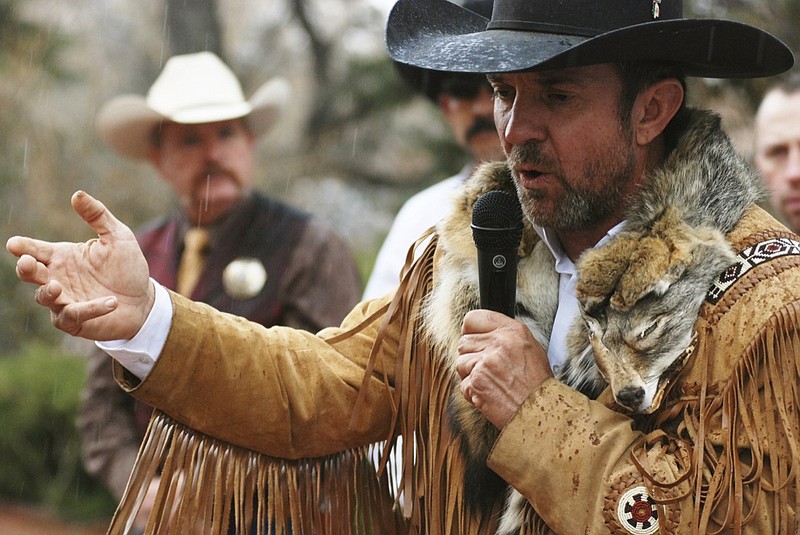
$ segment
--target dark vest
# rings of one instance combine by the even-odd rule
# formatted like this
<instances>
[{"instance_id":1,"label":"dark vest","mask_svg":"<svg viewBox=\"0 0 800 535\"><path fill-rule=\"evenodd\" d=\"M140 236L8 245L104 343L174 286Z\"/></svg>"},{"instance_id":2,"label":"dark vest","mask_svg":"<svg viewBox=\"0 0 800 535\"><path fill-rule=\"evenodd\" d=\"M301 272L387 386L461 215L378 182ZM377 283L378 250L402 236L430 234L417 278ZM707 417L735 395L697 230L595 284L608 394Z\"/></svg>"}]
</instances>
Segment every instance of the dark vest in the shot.
<instances>
[{"instance_id":1,"label":"dark vest","mask_svg":"<svg viewBox=\"0 0 800 535\"><path fill-rule=\"evenodd\" d=\"M224 239L215 240L198 283L191 296L193 300L206 303L221 311L241 316L268 327L282 324L285 307L279 294L283 278L310 217L307 213L270 198L255 193L232 210L233 214L224 222L220 230ZM151 277L172 291L176 288L177 267L183 248L179 231L184 223L179 216L172 216L144 227L135 234L148 263ZM225 293L222 278L224 269L234 260L243 257L255 257L265 266L267 279L261 291L250 299L236 299ZM136 413L137 423L143 435L153 409L137 402Z\"/></svg>"},{"instance_id":2,"label":"dark vest","mask_svg":"<svg viewBox=\"0 0 800 535\"><path fill-rule=\"evenodd\" d=\"M283 306L279 293L283 277L309 219L307 214L282 203L254 193L242 206L236 208L231 220L224 222L224 239L218 240L208 258L199 282L190 297L194 300L209 304L221 311L238 315L267 326L282 324ZM181 223L177 216L143 230L136 235L148 262L151 276L169 289L175 289L177 268L182 251L182 244L178 243ZM243 257L254 257L260 260L267 272L267 280L262 290L251 299L235 299L225 293L222 280L223 271L233 260Z\"/></svg>"}]
</instances>

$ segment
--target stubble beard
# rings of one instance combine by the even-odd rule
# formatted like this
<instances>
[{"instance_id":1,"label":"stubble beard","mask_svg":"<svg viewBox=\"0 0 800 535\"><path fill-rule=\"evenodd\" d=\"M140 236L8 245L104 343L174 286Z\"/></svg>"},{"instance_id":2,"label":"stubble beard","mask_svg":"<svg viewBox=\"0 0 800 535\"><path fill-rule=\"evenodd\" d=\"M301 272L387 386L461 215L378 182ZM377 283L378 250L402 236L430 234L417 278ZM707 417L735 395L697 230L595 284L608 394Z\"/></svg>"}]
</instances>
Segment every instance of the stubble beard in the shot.
<instances>
[{"instance_id":1,"label":"stubble beard","mask_svg":"<svg viewBox=\"0 0 800 535\"><path fill-rule=\"evenodd\" d=\"M522 145L514 146L508 156L509 167L514 170L515 164L528 163L554 170L562 189L562 196L557 199L548 199L545 192L541 190L527 190L520 186L519 180L515 177L515 185L525 215L535 225L560 231L574 231L588 228L605 219L620 208L626 201L624 193L630 181L635 168L634 152L624 143L615 144L616 149L607 157L595 157L584 166L580 179L569 182L563 177L554 161L543 155L540 146L532 142ZM588 186L596 182L596 177L602 177L602 187Z\"/></svg>"}]
</instances>

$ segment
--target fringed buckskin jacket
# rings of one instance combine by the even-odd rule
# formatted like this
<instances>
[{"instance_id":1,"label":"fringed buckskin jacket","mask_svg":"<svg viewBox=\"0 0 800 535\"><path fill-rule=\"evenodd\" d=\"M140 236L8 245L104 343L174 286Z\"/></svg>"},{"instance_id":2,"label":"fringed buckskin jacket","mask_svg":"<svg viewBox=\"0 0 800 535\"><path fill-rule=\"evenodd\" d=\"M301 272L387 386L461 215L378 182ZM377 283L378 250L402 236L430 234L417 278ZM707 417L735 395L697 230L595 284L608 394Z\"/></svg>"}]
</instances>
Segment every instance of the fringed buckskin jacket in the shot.
<instances>
[{"instance_id":1,"label":"fringed buckskin jacket","mask_svg":"<svg viewBox=\"0 0 800 535\"><path fill-rule=\"evenodd\" d=\"M584 320L575 321L568 362L581 361L583 368L546 381L532 393L506 427L497 431L461 399L452 365L464 312L478 306L476 257L469 229L472 203L487 189L515 190L504 166L486 166L467 182L451 213L424 242L416 262L409 260L396 295L358 305L340 326L314 334L278 327L268 329L173 294L174 319L165 348L149 376L140 383L117 364L114 375L127 391L162 410L152 421L110 532L123 533L153 475L160 469L162 484L147 533L222 533L231 521L245 534L251 525L280 533L290 524L294 533L414 533L434 535L516 533L598 534L695 533L797 534L798 530L800 439L800 248L797 237L755 205L759 184L720 129L717 116L688 110L669 140L670 154L632 205L623 233L578 262L582 306L612 329L611 317L643 307L659 317L689 317L688 329L677 325L658 333L672 364L661 368L651 409L635 414L615 402L613 385L623 370L597 372ZM528 226L519 249L517 316L546 345L557 305L558 279L551 254ZM387 452L402 434L402 461ZM625 344L634 347L649 330L633 333ZM681 299L668 301L666 287L679 288ZM401 463L398 473L384 463Z\"/></svg>"}]
</instances>

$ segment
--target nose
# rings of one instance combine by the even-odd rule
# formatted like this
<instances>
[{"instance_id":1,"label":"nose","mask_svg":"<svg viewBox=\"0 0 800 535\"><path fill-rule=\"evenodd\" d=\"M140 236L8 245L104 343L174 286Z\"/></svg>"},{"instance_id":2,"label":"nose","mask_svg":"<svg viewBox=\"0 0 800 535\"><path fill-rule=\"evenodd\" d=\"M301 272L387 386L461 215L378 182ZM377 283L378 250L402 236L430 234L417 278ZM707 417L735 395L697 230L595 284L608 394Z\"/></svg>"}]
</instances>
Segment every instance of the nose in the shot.
<instances>
[{"instance_id":1,"label":"nose","mask_svg":"<svg viewBox=\"0 0 800 535\"><path fill-rule=\"evenodd\" d=\"M206 160L216 162L220 161L225 145L224 141L216 136L209 136L204 145L205 149Z\"/></svg>"},{"instance_id":2,"label":"nose","mask_svg":"<svg viewBox=\"0 0 800 535\"><path fill-rule=\"evenodd\" d=\"M786 179L793 182L800 182L800 140L790 147L787 161L786 172Z\"/></svg>"},{"instance_id":3,"label":"nose","mask_svg":"<svg viewBox=\"0 0 800 535\"><path fill-rule=\"evenodd\" d=\"M632 387L625 387L615 395L615 397L618 403L632 410L638 410L642 403L643 402L645 393L644 388L631 386Z\"/></svg>"},{"instance_id":4,"label":"nose","mask_svg":"<svg viewBox=\"0 0 800 535\"><path fill-rule=\"evenodd\" d=\"M517 98L509 110L505 113L501 113L502 117L494 119L504 122L502 130L506 142L512 145L521 145L531 141L543 141L546 137L546 131L540 118L541 112L532 104L521 98Z\"/></svg>"}]
</instances>

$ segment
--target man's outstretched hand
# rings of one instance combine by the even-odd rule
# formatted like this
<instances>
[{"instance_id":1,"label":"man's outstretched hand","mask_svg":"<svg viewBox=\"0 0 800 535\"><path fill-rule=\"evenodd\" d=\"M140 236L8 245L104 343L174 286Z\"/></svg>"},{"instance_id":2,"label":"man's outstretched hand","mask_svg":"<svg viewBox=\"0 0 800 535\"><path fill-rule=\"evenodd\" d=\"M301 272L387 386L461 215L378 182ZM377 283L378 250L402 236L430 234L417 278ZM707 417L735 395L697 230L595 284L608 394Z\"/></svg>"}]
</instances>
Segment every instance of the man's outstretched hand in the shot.
<instances>
[{"instance_id":1,"label":"man's outstretched hand","mask_svg":"<svg viewBox=\"0 0 800 535\"><path fill-rule=\"evenodd\" d=\"M98 238L82 243L53 243L25 237L16 236L9 239L6 246L9 252L18 257L16 272L20 281L36 284L35 301L50 310L53 325L68 334L101 341L133 338L143 324L153 304L155 293L149 278L148 266L132 231L115 217L103 204L86 193L78 190L71 198L72 207L97 234Z\"/></svg>"}]
</instances>

